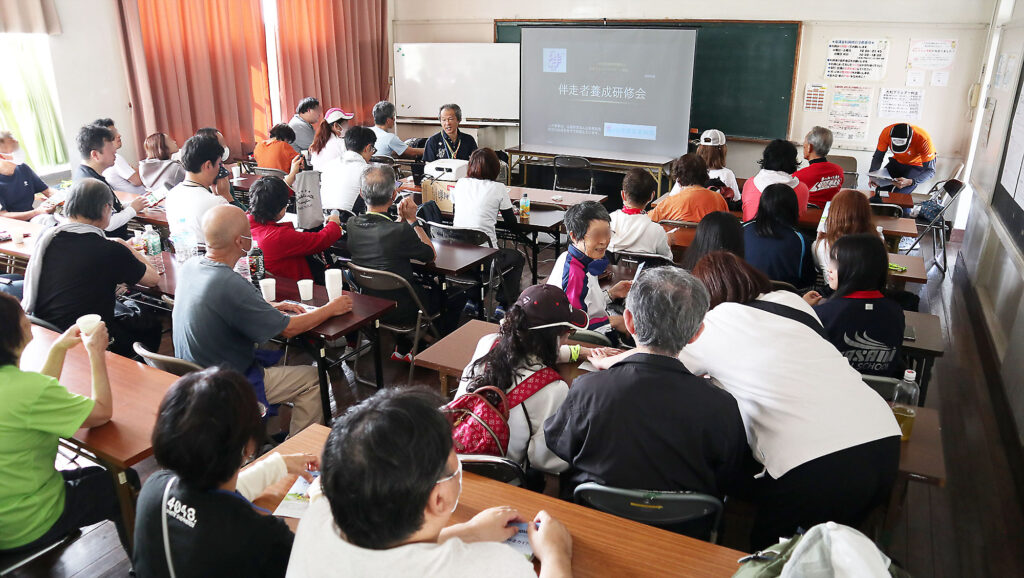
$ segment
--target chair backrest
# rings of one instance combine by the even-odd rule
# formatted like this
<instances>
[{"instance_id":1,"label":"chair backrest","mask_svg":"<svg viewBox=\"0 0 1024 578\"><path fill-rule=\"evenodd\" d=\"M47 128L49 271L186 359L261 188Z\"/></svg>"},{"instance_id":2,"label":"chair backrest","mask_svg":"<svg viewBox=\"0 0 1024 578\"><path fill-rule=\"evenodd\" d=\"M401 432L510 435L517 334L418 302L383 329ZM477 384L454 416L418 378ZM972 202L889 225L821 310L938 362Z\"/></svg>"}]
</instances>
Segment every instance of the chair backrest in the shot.
<instances>
[{"instance_id":1,"label":"chair backrest","mask_svg":"<svg viewBox=\"0 0 1024 578\"><path fill-rule=\"evenodd\" d=\"M783 290L791 292L799 295L799 292L795 286L787 282L774 280L770 281L773 291Z\"/></svg>"},{"instance_id":2,"label":"chair backrest","mask_svg":"<svg viewBox=\"0 0 1024 578\"><path fill-rule=\"evenodd\" d=\"M202 367L194 363L174 357L160 354L149 351L140 342L134 342L133 347L134 351L149 365L156 368L178 376L182 376L195 371L202 371Z\"/></svg>"},{"instance_id":3,"label":"chair backrest","mask_svg":"<svg viewBox=\"0 0 1024 578\"><path fill-rule=\"evenodd\" d=\"M870 205L872 213L878 216L899 218L903 216L903 208L898 205L886 203L872 203Z\"/></svg>"},{"instance_id":4,"label":"chair backrest","mask_svg":"<svg viewBox=\"0 0 1024 578\"><path fill-rule=\"evenodd\" d=\"M481 246L493 247L490 239L486 233L475 229L465 228L460 228L432 221L428 222L430 238L458 242Z\"/></svg>"},{"instance_id":5,"label":"chair backrest","mask_svg":"<svg viewBox=\"0 0 1024 578\"><path fill-rule=\"evenodd\" d=\"M822 209L817 204L808 202L806 206L809 209Z\"/></svg>"},{"instance_id":6,"label":"chair backrest","mask_svg":"<svg viewBox=\"0 0 1024 578\"><path fill-rule=\"evenodd\" d=\"M521 487L525 485L525 472L519 464L509 459L496 456L459 454L458 458L462 464L463 470L469 472L505 483L515 482Z\"/></svg>"},{"instance_id":7,"label":"chair backrest","mask_svg":"<svg viewBox=\"0 0 1024 578\"><path fill-rule=\"evenodd\" d=\"M373 163L385 164L391 166L395 165L395 159L389 156L385 155L373 155L369 161Z\"/></svg>"},{"instance_id":8,"label":"chair backrest","mask_svg":"<svg viewBox=\"0 0 1024 578\"><path fill-rule=\"evenodd\" d=\"M64 333L61 329L49 322L33 315L27 314L26 316L32 324L36 325L55 332L60 333Z\"/></svg>"},{"instance_id":9,"label":"chair backrest","mask_svg":"<svg viewBox=\"0 0 1024 578\"><path fill-rule=\"evenodd\" d=\"M660 255L652 254L623 251L619 251L614 254L615 262L621 262L644 263L646 267L667 266L674 265L673 261ZM613 254L609 252L610 258Z\"/></svg>"},{"instance_id":10,"label":"chair backrest","mask_svg":"<svg viewBox=\"0 0 1024 578\"><path fill-rule=\"evenodd\" d=\"M674 220L665 219L658 222L659 225L666 226L684 228L696 228L699 224L695 222L686 221Z\"/></svg>"},{"instance_id":11,"label":"chair backrest","mask_svg":"<svg viewBox=\"0 0 1024 578\"><path fill-rule=\"evenodd\" d=\"M828 161L839 165L843 171L843 188L857 188L859 176L857 170L858 163L856 158L851 156L835 155L828 155Z\"/></svg>"},{"instance_id":12,"label":"chair backrest","mask_svg":"<svg viewBox=\"0 0 1024 578\"><path fill-rule=\"evenodd\" d=\"M591 162L585 157L560 155L553 158L554 176L553 189L571 192L592 192L594 187L594 176Z\"/></svg>"},{"instance_id":13,"label":"chair backrest","mask_svg":"<svg viewBox=\"0 0 1024 578\"><path fill-rule=\"evenodd\" d=\"M946 181L942 187L945 193L951 197L950 204L964 188L964 183L958 179L954 178Z\"/></svg>"},{"instance_id":14,"label":"chair backrest","mask_svg":"<svg viewBox=\"0 0 1024 578\"><path fill-rule=\"evenodd\" d=\"M391 272L361 267L349 261L348 266L351 281L358 290L387 291L405 290L416 307L426 315L427 310L423 305L414 289L408 281L399 275Z\"/></svg>"},{"instance_id":15,"label":"chair backrest","mask_svg":"<svg viewBox=\"0 0 1024 578\"><path fill-rule=\"evenodd\" d=\"M605 335L599 332L585 329L576 329L572 334L571 338L576 341L592 344L603 347L611 347L613 344Z\"/></svg>"},{"instance_id":16,"label":"chair backrest","mask_svg":"<svg viewBox=\"0 0 1024 578\"><path fill-rule=\"evenodd\" d=\"M890 401L894 400L896 386L899 384L900 380L892 377L888 377L869 375L862 375L862 380L885 400Z\"/></svg>"},{"instance_id":17,"label":"chair backrest","mask_svg":"<svg viewBox=\"0 0 1024 578\"><path fill-rule=\"evenodd\" d=\"M283 178L283 177L287 176L287 173L281 170L275 168L255 166L254 170L254 174L261 176L274 176Z\"/></svg>"},{"instance_id":18,"label":"chair backrest","mask_svg":"<svg viewBox=\"0 0 1024 578\"><path fill-rule=\"evenodd\" d=\"M711 495L694 492L667 492L626 489L604 486L590 481L575 487L574 498L577 503L590 506L602 511L642 523L662 527L670 527L688 523L686 533L715 543L722 516L723 506L722 501Z\"/></svg>"}]
</instances>

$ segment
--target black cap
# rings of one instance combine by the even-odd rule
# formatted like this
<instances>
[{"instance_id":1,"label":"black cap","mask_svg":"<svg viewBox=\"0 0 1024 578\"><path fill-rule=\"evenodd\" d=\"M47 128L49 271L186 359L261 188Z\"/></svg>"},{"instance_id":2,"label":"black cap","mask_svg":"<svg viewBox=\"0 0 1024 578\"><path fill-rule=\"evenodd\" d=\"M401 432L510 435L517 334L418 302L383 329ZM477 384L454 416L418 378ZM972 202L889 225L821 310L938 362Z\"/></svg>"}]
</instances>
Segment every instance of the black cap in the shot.
<instances>
[{"instance_id":1,"label":"black cap","mask_svg":"<svg viewBox=\"0 0 1024 578\"><path fill-rule=\"evenodd\" d=\"M890 132L890 147L894 153L904 153L909 149L913 134L913 128L907 123L894 124Z\"/></svg>"},{"instance_id":2,"label":"black cap","mask_svg":"<svg viewBox=\"0 0 1024 578\"><path fill-rule=\"evenodd\" d=\"M582 329L587 328L589 321L588 315L583 311L572 307L563 290L556 285L538 284L529 287L522 292L516 303L523 309L525 316L525 326L529 329L538 329L559 326Z\"/></svg>"}]
</instances>

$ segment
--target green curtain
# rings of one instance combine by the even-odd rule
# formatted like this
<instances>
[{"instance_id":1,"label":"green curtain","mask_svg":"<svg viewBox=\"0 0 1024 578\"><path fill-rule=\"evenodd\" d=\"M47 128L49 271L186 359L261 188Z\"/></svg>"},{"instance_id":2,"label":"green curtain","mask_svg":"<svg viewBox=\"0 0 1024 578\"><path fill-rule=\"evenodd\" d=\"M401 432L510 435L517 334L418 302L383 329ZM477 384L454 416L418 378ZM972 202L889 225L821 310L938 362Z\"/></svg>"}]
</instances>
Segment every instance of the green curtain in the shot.
<instances>
[{"instance_id":1,"label":"green curtain","mask_svg":"<svg viewBox=\"0 0 1024 578\"><path fill-rule=\"evenodd\" d=\"M37 34L0 34L0 53L6 56L0 60L0 128L10 130L19 141L27 163L37 169L66 164L68 160L66 146L58 113L54 99L55 89L42 70L51 66L46 35Z\"/></svg>"}]
</instances>

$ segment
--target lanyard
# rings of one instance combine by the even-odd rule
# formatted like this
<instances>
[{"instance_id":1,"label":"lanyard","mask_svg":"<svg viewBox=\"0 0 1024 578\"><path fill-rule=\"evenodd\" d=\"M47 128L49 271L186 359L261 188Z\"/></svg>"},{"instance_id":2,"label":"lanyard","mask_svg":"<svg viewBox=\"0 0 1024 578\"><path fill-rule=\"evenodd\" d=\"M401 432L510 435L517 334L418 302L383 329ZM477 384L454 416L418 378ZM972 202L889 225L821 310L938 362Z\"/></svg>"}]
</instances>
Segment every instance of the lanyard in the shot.
<instances>
[{"instance_id":1,"label":"lanyard","mask_svg":"<svg viewBox=\"0 0 1024 578\"><path fill-rule=\"evenodd\" d=\"M458 131L457 133L454 151L448 139L446 134L442 131L442 140L447 150L450 159L455 159L459 149L461 145L461 139L458 138Z\"/></svg>"}]
</instances>

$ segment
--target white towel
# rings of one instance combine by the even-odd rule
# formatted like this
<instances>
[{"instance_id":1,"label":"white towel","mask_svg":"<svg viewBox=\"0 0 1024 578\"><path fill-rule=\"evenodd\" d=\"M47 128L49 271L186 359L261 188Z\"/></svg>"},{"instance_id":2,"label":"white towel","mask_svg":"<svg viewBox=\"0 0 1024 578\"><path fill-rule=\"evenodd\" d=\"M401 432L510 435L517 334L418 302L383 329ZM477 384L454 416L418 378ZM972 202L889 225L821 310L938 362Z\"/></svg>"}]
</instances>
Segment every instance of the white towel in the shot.
<instances>
[{"instance_id":1,"label":"white towel","mask_svg":"<svg viewBox=\"0 0 1024 578\"><path fill-rule=\"evenodd\" d=\"M93 233L106 238L103 230L92 225L74 222L70 222L46 229L37 237L34 253L27 266L24 281L22 307L29 314L34 314L35 303L38 292L38 285L46 250L55 235L65 231L70 233L81 234Z\"/></svg>"},{"instance_id":2,"label":"white towel","mask_svg":"<svg viewBox=\"0 0 1024 578\"><path fill-rule=\"evenodd\" d=\"M768 170L763 169L753 178L755 186L758 190L763 192L767 186L778 183L786 184L795 189L800 183L799 179L788 173L782 171Z\"/></svg>"}]
</instances>

